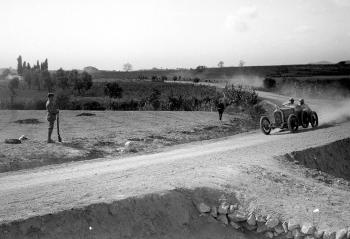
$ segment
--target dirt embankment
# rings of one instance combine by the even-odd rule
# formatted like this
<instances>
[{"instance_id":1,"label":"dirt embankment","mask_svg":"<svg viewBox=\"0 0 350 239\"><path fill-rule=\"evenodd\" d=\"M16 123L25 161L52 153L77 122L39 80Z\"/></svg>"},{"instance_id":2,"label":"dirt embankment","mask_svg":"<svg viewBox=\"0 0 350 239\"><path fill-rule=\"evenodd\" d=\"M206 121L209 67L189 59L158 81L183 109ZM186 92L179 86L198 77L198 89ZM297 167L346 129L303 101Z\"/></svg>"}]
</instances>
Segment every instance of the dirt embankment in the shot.
<instances>
[{"instance_id":1,"label":"dirt embankment","mask_svg":"<svg viewBox=\"0 0 350 239\"><path fill-rule=\"evenodd\" d=\"M291 161L295 161L309 168L315 169L329 174L333 176L345 179L350 181L350 138L345 139L341 140L322 146L313 148L305 149L307 150L293 152L285 156Z\"/></svg>"},{"instance_id":2,"label":"dirt embankment","mask_svg":"<svg viewBox=\"0 0 350 239\"><path fill-rule=\"evenodd\" d=\"M32 218L22 221L18 221L7 224L0 225L0 238L5 239L32 238L64 238L68 239L73 238L94 238L98 239L109 238L202 238L260 238L252 233L243 233L234 229L233 227L223 227L221 223L217 222L213 218L201 216L195 205L199 202L203 202L214 204L219 203L213 199L227 196L232 203L237 201L233 195L226 195L222 192L209 189L200 188L193 191L187 190L176 190L164 193L151 194L140 197L130 198L115 202L109 203L91 205L87 207Z\"/></svg>"}]
</instances>

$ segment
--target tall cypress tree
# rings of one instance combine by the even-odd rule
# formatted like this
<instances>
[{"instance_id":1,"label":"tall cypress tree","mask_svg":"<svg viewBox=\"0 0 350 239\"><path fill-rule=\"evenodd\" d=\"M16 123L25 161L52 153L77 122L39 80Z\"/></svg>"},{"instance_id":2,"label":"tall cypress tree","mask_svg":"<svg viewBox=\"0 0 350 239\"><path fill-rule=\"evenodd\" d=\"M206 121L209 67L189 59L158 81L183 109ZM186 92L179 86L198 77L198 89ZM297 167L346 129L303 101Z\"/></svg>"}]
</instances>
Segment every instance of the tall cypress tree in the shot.
<instances>
[{"instance_id":1,"label":"tall cypress tree","mask_svg":"<svg viewBox=\"0 0 350 239\"><path fill-rule=\"evenodd\" d=\"M44 70L48 70L48 59L46 58L44 62L44 68L45 66Z\"/></svg>"},{"instance_id":2,"label":"tall cypress tree","mask_svg":"<svg viewBox=\"0 0 350 239\"><path fill-rule=\"evenodd\" d=\"M24 74L23 73L23 69L22 58L20 54L19 57L17 59L17 64L18 62L17 67L17 73L20 75Z\"/></svg>"}]
</instances>

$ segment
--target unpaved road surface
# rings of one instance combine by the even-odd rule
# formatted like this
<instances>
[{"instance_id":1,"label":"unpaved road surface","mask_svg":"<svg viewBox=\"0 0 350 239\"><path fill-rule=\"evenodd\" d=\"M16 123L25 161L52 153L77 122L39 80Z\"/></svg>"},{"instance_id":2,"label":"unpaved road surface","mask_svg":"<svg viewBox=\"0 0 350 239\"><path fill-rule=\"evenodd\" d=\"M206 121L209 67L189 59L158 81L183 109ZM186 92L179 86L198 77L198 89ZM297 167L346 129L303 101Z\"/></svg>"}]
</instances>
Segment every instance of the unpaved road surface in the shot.
<instances>
[{"instance_id":1,"label":"unpaved road surface","mask_svg":"<svg viewBox=\"0 0 350 239\"><path fill-rule=\"evenodd\" d=\"M177 188L185 188L208 187L234 192L251 207L264 211L280 213L286 217L297 217L301 220L312 221L312 210L318 208L321 212L320 226L339 228L350 225L350 189L321 183L311 178L305 177L303 170L296 166L279 160L273 157L279 155L320 145L346 138L350 136L350 122L325 127L315 130L305 130L295 134L282 132L267 136L257 132L253 132L234 136L219 140L205 141L189 144L170 147L163 152L158 153L124 158L119 160L109 159L100 159L70 163L14 172L0 173L0 222L10 221L59 211L99 202L108 202L132 196Z\"/></svg>"}]
</instances>

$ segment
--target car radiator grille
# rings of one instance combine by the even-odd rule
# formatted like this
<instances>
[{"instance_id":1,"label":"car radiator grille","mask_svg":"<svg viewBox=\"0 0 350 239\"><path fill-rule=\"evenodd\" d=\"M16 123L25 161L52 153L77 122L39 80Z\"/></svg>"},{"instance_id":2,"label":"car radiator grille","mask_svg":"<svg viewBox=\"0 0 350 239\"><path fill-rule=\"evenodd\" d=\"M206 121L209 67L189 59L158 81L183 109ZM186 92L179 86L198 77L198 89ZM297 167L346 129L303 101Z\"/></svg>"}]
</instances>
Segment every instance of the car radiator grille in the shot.
<instances>
[{"instance_id":1,"label":"car radiator grille","mask_svg":"<svg viewBox=\"0 0 350 239\"><path fill-rule=\"evenodd\" d=\"M274 113L275 123L277 125L281 125L282 123L282 116L281 112L276 112Z\"/></svg>"}]
</instances>

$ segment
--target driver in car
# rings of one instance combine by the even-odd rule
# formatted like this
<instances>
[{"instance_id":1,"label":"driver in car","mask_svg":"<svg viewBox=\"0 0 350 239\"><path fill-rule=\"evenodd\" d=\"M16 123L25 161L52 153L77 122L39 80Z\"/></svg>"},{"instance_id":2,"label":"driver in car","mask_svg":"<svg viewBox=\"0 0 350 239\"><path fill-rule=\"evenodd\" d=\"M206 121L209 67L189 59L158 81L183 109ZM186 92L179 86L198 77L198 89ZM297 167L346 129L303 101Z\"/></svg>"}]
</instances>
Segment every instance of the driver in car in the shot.
<instances>
[{"instance_id":1,"label":"driver in car","mask_svg":"<svg viewBox=\"0 0 350 239\"><path fill-rule=\"evenodd\" d=\"M294 104L294 98L290 98L288 102L283 103L283 106L293 107L297 106Z\"/></svg>"},{"instance_id":2,"label":"driver in car","mask_svg":"<svg viewBox=\"0 0 350 239\"><path fill-rule=\"evenodd\" d=\"M306 110L309 114L311 111L310 107L306 104L305 105L304 99L300 99L299 102L300 107L301 105L302 110Z\"/></svg>"}]
</instances>

